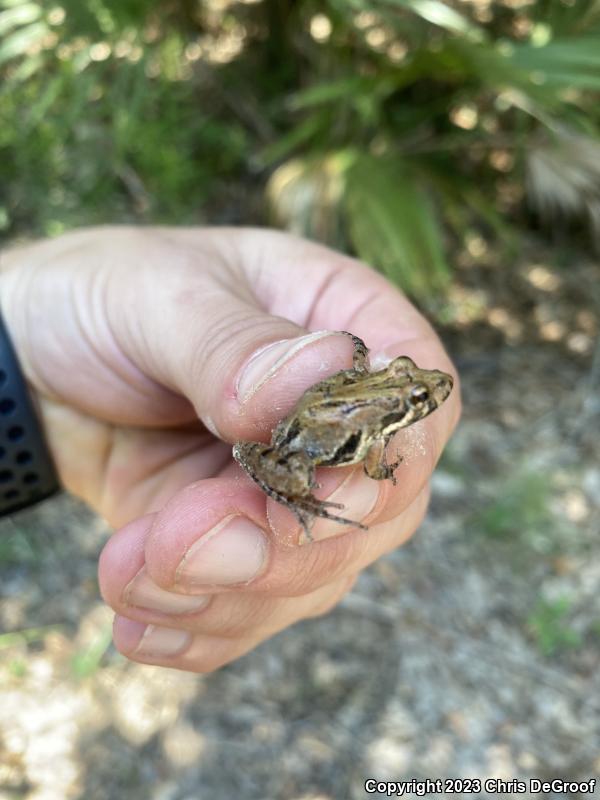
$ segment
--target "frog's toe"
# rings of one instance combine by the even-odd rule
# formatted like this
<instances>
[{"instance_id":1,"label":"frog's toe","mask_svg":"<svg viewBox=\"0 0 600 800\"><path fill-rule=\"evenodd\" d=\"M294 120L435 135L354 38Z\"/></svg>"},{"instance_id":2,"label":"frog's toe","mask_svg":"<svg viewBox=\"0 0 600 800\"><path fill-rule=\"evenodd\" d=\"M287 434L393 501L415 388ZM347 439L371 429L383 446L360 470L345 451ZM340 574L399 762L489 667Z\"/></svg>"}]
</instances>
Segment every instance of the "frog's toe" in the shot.
<instances>
[{"instance_id":1,"label":"frog's toe","mask_svg":"<svg viewBox=\"0 0 600 800\"><path fill-rule=\"evenodd\" d=\"M299 522L308 541L310 542L314 541L311 531L311 527L314 520L314 516L312 513L308 513L304 511L296 510L295 514Z\"/></svg>"},{"instance_id":2,"label":"frog's toe","mask_svg":"<svg viewBox=\"0 0 600 800\"><path fill-rule=\"evenodd\" d=\"M342 504L330 501L317 501L319 505L320 508L333 508L342 509L345 507L344 504Z\"/></svg>"}]
</instances>

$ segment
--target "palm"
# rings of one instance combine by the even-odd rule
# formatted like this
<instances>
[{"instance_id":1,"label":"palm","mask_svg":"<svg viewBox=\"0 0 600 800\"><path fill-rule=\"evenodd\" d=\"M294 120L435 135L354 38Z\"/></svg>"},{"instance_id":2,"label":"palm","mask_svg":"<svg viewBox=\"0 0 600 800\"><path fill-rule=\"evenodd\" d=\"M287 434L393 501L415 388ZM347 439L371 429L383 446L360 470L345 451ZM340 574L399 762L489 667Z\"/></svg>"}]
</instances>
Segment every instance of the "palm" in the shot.
<instances>
[{"instance_id":1,"label":"palm","mask_svg":"<svg viewBox=\"0 0 600 800\"><path fill-rule=\"evenodd\" d=\"M178 490L195 481L217 476L232 463L230 445L217 439L198 420L167 427L139 427L114 425L79 411L68 405L45 399L43 403L44 416L54 422L51 430L52 448L65 487L86 500L97 509L115 526L161 508Z\"/></svg>"}]
</instances>

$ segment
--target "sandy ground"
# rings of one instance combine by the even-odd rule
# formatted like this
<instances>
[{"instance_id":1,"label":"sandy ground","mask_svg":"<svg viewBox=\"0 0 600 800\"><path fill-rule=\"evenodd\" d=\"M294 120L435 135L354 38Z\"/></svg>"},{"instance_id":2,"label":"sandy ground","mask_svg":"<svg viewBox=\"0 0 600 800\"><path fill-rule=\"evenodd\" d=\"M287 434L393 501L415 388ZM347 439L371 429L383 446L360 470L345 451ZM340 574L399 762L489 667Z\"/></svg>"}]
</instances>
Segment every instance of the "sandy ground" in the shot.
<instances>
[{"instance_id":1,"label":"sandy ground","mask_svg":"<svg viewBox=\"0 0 600 800\"><path fill-rule=\"evenodd\" d=\"M600 356L593 367L599 317L598 266L585 263L562 271L528 260L498 287L465 260L441 331L464 376L465 419L436 473L430 515L415 539L365 572L352 593L327 617L299 624L217 674L200 676L130 664L110 647L111 613L100 604L95 576L97 556L108 533L101 522L75 501L66 496L1 524L2 593L0 651L0 800L118 800L233 800L351 800L385 795L364 791L367 778L385 781L437 778L583 780L600 776ZM485 790L474 796L513 797L517 792ZM568 787L543 797L579 796ZM465 783L454 794L473 796ZM526 785L521 797L537 796Z\"/></svg>"}]
</instances>

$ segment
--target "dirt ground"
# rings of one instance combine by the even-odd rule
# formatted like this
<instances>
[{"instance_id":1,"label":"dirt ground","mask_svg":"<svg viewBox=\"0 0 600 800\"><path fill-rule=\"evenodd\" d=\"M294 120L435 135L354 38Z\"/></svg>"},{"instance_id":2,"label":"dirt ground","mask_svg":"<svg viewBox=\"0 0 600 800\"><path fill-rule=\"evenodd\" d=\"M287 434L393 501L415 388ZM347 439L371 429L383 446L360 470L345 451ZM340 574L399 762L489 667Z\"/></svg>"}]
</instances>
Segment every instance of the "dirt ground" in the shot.
<instances>
[{"instance_id":1,"label":"dirt ground","mask_svg":"<svg viewBox=\"0 0 600 800\"><path fill-rule=\"evenodd\" d=\"M463 376L464 418L434 477L429 518L412 541L365 572L351 594L327 617L299 624L217 674L197 676L127 663L110 645L111 614L100 602L95 575L97 556L108 534L103 524L81 505L66 496L2 523L0 541L2 604L0 615L0 800L204 800L355 800L386 795L364 791L368 777L384 781L437 778L584 780L600 776L600 493L600 266L560 251L550 264L537 242L527 243L517 265L501 268L476 236L458 259L456 283L438 315L440 331ZM542 795L551 798L580 796L569 788ZM487 789L478 796L512 797L514 792ZM467 783L454 793L469 796ZM522 797L535 796L526 783Z\"/></svg>"}]
</instances>

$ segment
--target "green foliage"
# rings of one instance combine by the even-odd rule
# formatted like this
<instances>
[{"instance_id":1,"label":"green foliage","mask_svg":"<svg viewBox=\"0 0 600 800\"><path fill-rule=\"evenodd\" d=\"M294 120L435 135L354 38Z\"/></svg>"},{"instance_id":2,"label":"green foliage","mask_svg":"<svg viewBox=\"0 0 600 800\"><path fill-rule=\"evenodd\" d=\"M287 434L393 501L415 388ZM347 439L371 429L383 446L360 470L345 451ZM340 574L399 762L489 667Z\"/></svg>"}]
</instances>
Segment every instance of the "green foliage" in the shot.
<instances>
[{"instance_id":1,"label":"green foliage","mask_svg":"<svg viewBox=\"0 0 600 800\"><path fill-rule=\"evenodd\" d=\"M18 645L26 645L30 643L42 641L49 633L61 630L60 626L54 625L36 628L24 629L8 633L0 634L0 650L12 648Z\"/></svg>"},{"instance_id":2,"label":"green foliage","mask_svg":"<svg viewBox=\"0 0 600 800\"><path fill-rule=\"evenodd\" d=\"M348 173L346 200L349 234L357 250L366 261L376 266L404 286L410 286L414 293L425 294L428 289L443 287L448 276L439 230L430 198L417 171L409 163L397 158L387 160L370 156L358 156Z\"/></svg>"},{"instance_id":3,"label":"green foliage","mask_svg":"<svg viewBox=\"0 0 600 800\"><path fill-rule=\"evenodd\" d=\"M540 650L544 655L549 656L564 650L577 648L582 645L582 639L578 632L569 626L567 619L571 609L571 602L565 597L552 601L540 599L528 620L528 624Z\"/></svg>"},{"instance_id":4,"label":"green foliage","mask_svg":"<svg viewBox=\"0 0 600 800\"><path fill-rule=\"evenodd\" d=\"M535 472L522 472L512 477L499 492L497 498L476 515L476 524L478 528L491 537L507 539L517 536L529 536L543 531L547 528L550 517L549 502L551 489L546 477Z\"/></svg>"},{"instance_id":5,"label":"green foliage","mask_svg":"<svg viewBox=\"0 0 600 800\"><path fill-rule=\"evenodd\" d=\"M110 647L112 640L112 625L106 625L100 630L89 644L75 653L71 661L71 670L74 678L84 679L89 677L96 673L100 666L102 660Z\"/></svg>"},{"instance_id":6,"label":"green foliage","mask_svg":"<svg viewBox=\"0 0 600 800\"><path fill-rule=\"evenodd\" d=\"M139 0L124 3L72 2L44 11L38 3L0 0L0 69L5 68L0 93L0 207L5 230L9 235L22 230L52 234L74 225L105 221L150 220L177 222L193 220L209 194L211 181L221 172L226 175L241 159L245 145L245 133L240 125L223 123L211 117L208 98L200 105L193 82L181 74L185 36L169 24L152 43L143 41L144 22L159 3Z\"/></svg>"},{"instance_id":7,"label":"green foliage","mask_svg":"<svg viewBox=\"0 0 600 800\"><path fill-rule=\"evenodd\" d=\"M53 233L74 225L102 221L199 222L211 215L215 198L232 196L230 186L265 183L274 216L281 224L357 252L411 292L422 297L443 289L449 277L448 254L470 228L504 239L527 219L519 204L520 189L526 186L530 203L542 217L586 219L600 232L600 184L597 99L600 88L600 9L596 0L549 0L523 5L498 0L488 5L427 0L267 0L250 4L187 0L57 0L56 6L29 0L0 0L0 229L11 236L23 231Z\"/></svg>"},{"instance_id":8,"label":"green foliage","mask_svg":"<svg viewBox=\"0 0 600 800\"><path fill-rule=\"evenodd\" d=\"M7 566L14 564L35 564L41 561L41 555L40 548L22 531L15 525L10 532L6 531L0 538L0 565Z\"/></svg>"},{"instance_id":9,"label":"green foliage","mask_svg":"<svg viewBox=\"0 0 600 800\"><path fill-rule=\"evenodd\" d=\"M28 664L24 659L20 659L16 658L9 661L7 665L7 672L15 678L23 678L27 675L28 671Z\"/></svg>"}]
</instances>

